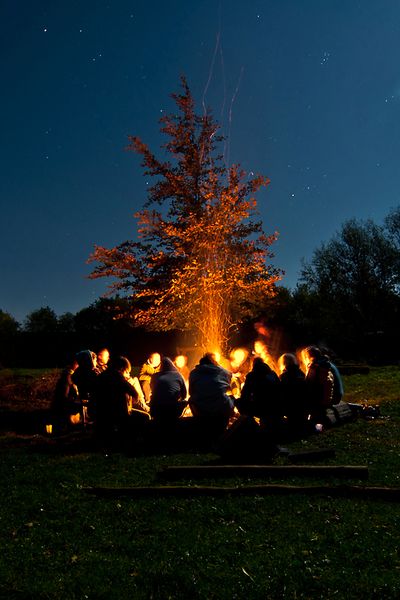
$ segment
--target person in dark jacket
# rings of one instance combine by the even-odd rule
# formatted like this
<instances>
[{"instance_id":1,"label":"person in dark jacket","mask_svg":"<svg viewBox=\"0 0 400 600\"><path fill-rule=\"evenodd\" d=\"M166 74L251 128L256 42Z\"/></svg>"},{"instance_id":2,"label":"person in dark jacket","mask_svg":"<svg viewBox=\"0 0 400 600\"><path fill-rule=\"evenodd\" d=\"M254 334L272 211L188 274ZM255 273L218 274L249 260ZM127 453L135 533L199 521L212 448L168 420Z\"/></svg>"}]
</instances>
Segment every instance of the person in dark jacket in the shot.
<instances>
[{"instance_id":1,"label":"person in dark jacket","mask_svg":"<svg viewBox=\"0 0 400 600\"><path fill-rule=\"evenodd\" d=\"M230 395L232 374L218 364L214 354L210 353L206 353L200 360L198 365L190 372L189 379L189 405L192 411L194 418L203 425L208 432L216 435L225 429L233 412L233 397Z\"/></svg>"},{"instance_id":2,"label":"person in dark jacket","mask_svg":"<svg viewBox=\"0 0 400 600\"><path fill-rule=\"evenodd\" d=\"M259 417L263 426L271 430L275 430L278 426L280 427L283 416L280 393L280 380L276 373L265 363L261 357L256 357L253 362L252 370L247 374L240 398L236 404L241 414Z\"/></svg>"},{"instance_id":3,"label":"person in dark jacket","mask_svg":"<svg viewBox=\"0 0 400 600\"><path fill-rule=\"evenodd\" d=\"M185 382L181 374L170 358L164 357L161 362L160 370L152 376L150 384L151 389L150 414L155 421L166 423L173 422L179 418L187 404L186 400L187 391Z\"/></svg>"},{"instance_id":4,"label":"person in dark jacket","mask_svg":"<svg viewBox=\"0 0 400 600\"><path fill-rule=\"evenodd\" d=\"M97 366L97 357L95 353L90 350L84 350L76 353L76 359L78 363L78 367L72 376L73 383L77 386L81 403L82 402L84 422L87 423L92 421L94 417L93 409L92 394L96 379L98 375Z\"/></svg>"},{"instance_id":5,"label":"person in dark jacket","mask_svg":"<svg viewBox=\"0 0 400 600\"><path fill-rule=\"evenodd\" d=\"M137 430L147 423L150 417L146 412L133 407L138 399L138 394L134 385L129 382L131 369L130 363L127 358L120 356L111 360L107 369L97 377L94 393L95 409L95 431L98 439L104 443L110 442L117 435L124 444L132 434L132 424Z\"/></svg>"},{"instance_id":6,"label":"person in dark jacket","mask_svg":"<svg viewBox=\"0 0 400 600\"><path fill-rule=\"evenodd\" d=\"M303 432L306 427L308 418L309 410L307 399L305 379L305 374L300 368L296 355L288 353L284 353L278 361L281 371L279 378L281 383L282 411L284 415L289 433L293 434Z\"/></svg>"}]
</instances>

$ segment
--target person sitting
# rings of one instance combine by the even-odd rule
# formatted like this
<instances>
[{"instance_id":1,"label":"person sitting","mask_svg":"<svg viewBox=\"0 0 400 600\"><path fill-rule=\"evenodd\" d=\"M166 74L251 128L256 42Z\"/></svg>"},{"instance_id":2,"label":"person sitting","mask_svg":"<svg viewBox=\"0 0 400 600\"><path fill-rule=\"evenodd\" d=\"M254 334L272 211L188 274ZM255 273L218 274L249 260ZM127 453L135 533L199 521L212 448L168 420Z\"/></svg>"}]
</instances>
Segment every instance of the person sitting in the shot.
<instances>
[{"instance_id":1,"label":"person sitting","mask_svg":"<svg viewBox=\"0 0 400 600\"><path fill-rule=\"evenodd\" d=\"M55 432L61 431L69 426L81 423L82 417L81 418L82 409L78 389L72 378L78 367L78 362L75 358L70 365L64 369L56 383L53 399L51 407L51 411L54 423Z\"/></svg>"},{"instance_id":2,"label":"person sitting","mask_svg":"<svg viewBox=\"0 0 400 600\"><path fill-rule=\"evenodd\" d=\"M206 353L200 360L198 365L190 372L189 379L189 404L194 418L212 435L217 435L223 432L226 427L233 412L233 398L228 393L230 389L232 374L227 370L221 367L217 362L214 354L210 353Z\"/></svg>"},{"instance_id":3,"label":"person sitting","mask_svg":"<svg viewBox=\"0 0 400 600\"><path fill-rule=\"evenodd\" d=\"M240 398L237 400L236 405L240 413L245 415L259 417L263 427L276 434L281 427L283 416L280 393L280 380L276 373L265 363L261 357L256 357L253 362L252 370L247 374Z\"/></svg>"},{"instance_id":4,"label":"person sitting","mask_svg":"<svg viewBox=\"0 0 400 600\"><path fill-rule=\"evenodd\" d=\"M139 375L139 381L142 388L146 403L149 404L151 395L151 389L150 384L152 375L153 375L160 370L161 362L161 355L155 351L154 353L150 354L146 362L142 366Z\"/></svg>"},{"instance_id":5,"label":"person sitting","mask_svg":"<svg viewBox=\"0 0 400 600\"><path fill-rule=\"evenodd\" d=\"M91 422L94 417L93 411L92 394L95 382L98 375L97 366L97 357L95 353L90 350L84 350L76 353L76 359L78 363L78 367L71 377L73 382L77 387L79 394L80 401L82 405L82 411L83 419L85 423Z\"/></svg>"},{"instance_id":6,"label":"person sitting","mask_svg":"<svg viewBox=\"0 0 400 600\"><path fill-rule=\"evenodd\" d=\"M304 351L304 355L308 363L306 377L307 392L310 403L310 407L311 421L319 423L324 421L326 409L331 408L333 403L334 377L329 360L324 356L319 348L315 346L309 346Z\"/></svg>"},{"instance_id":7,"label":"person sitting","mask_svg":"<svg viewBox=\"0 0 400 600\"><path fill-rule=\"evenodd\" d=\"M95 433L98 440L105 445L110 444L117 434L124 445L134 436L140 433L140 429L147 424L150 418L147 412L139 409L135 404L138 399L138 392L130 381L131 365L127 357L119 356L110 361L108 368L97 377L94 393L95 409Z\"/></svg>"},{"instance_id":8,"label":"person sitting","mask_svg":"<svg viewBox=\"0 0 400 600\"><path fill-rule=\"evenodd\" d=\"M187 404L186 400L187 391L185 382L183 377L169 357L163 357L159 371L155 373L152 377L150 385L151 389L150 412L152 418L157 422L163 424L170 424L175 422L181 415Z\"/></svg>"},{"instance_id":9,"label":"person sitting","mask_svg":"<svg viewBox=\"0 0 400 600\"><path fill-rule=\"evenodd\" d=\"M307 423L308 413L309 415L306 394L305 375L299 366L297 358L294 354L286 353L279 358L278 363L281 369L279 377L281 385L282 411L284 415L289 433L299 433L305 430Z\"/></svg>"}]
</instances>

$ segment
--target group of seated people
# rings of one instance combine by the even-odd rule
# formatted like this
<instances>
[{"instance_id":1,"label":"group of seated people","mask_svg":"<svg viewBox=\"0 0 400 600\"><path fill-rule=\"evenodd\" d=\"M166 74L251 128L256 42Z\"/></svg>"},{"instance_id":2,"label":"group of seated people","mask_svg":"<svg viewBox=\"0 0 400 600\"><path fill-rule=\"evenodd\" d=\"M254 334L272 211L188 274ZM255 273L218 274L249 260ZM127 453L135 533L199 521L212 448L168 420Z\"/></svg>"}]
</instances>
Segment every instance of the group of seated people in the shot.
<instances>
[{"instance_id":1,"label":"group of seated people","mask_svg":"<svg viewBox=\"0 0 400 600\"><path fill-rule=\"evenodd\" d=\"M271 439L277 439L285 433L302 433L323 422L326 409L341 401L343 394L343 385L337 368L317 346L311 346L301 351L299 360L295 354L283 354L275 364L263 345L259 344L254 353L224 362L215 354L206 352L191 371L184 356L178 356L173 360L156 352L152 353L142 366L138 377L132 377L130 360L122 356L112 357L105 347L96 354L89 350L79 351L71 365L61 374L55 390L53 409L54 420L62 427L78 424L92 424L98 440L107 440L116 434L123 438L147 427L149 422L172 432L177 421L188 416L207 434L221 435L240 415L254 418Z\"/></svg>"}]
</instances>

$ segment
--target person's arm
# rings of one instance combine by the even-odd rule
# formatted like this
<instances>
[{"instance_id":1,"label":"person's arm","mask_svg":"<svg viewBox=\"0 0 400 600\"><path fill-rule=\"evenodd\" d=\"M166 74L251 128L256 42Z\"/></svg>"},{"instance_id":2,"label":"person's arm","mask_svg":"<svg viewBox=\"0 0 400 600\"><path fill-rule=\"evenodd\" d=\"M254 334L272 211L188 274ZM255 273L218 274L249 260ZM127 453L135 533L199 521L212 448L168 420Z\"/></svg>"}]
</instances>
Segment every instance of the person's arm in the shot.
<instances>
[{"instance_id":1,"label":"person's arm","mask_svg":"<svg viewBox=\"0 0 400 600\"><path fill-rule=\"evenodd\" d=\"M134 397L136 401L136 404L140 410L147 412L149 411L149 408L145 401L144 395L139 381L137 377L132 377L127 380L130 385L134 390L135 392Z\"/></svg>"}]
</instances>

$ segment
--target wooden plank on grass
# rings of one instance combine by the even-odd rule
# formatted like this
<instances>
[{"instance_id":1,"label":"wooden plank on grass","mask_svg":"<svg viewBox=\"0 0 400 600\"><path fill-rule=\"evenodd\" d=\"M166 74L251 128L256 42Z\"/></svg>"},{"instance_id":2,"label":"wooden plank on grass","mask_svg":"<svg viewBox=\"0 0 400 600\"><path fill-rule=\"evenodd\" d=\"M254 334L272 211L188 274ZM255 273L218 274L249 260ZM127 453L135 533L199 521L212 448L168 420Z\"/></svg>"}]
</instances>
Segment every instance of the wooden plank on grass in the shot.
<instances>
[{"instance_id":1,"label":"wooden plank on grass","mask_svg":"<svg viewBox=\"0 0 400 600\"><path fill-rule=\"evenodd\" d=\"M172 480L183 478L187 479L233 477L241 476L252 477L296 477L294 476L351 478L364 479L368 478L368 466L340 465L325 466L317 465L201 465L199 466L172 466L164 468L159 474L163 479Z\"/></svg>"},{"instance_id":2,"label":"wooden plank on grass","mask_svg":"<svg viewBox=\"0 0 400 600\"><path fill-rule=\"evenodd\" d=\"M132 498L151 497L166 497L171 496L175 497L190 498L202 496L210 496L217 497L229 495L235 496L240 495L260 496L302 494L304 495L368 499L384 500L396 502L400 501L400 488L351 486L346 485L338 486L307 486L285 485L256 485L254 486L220 487L208 486L163 486L114 488L102 487L93 487L83 488L84 492L103 498L118 498L124 496Z\"/></svg>"}]
</instances>

